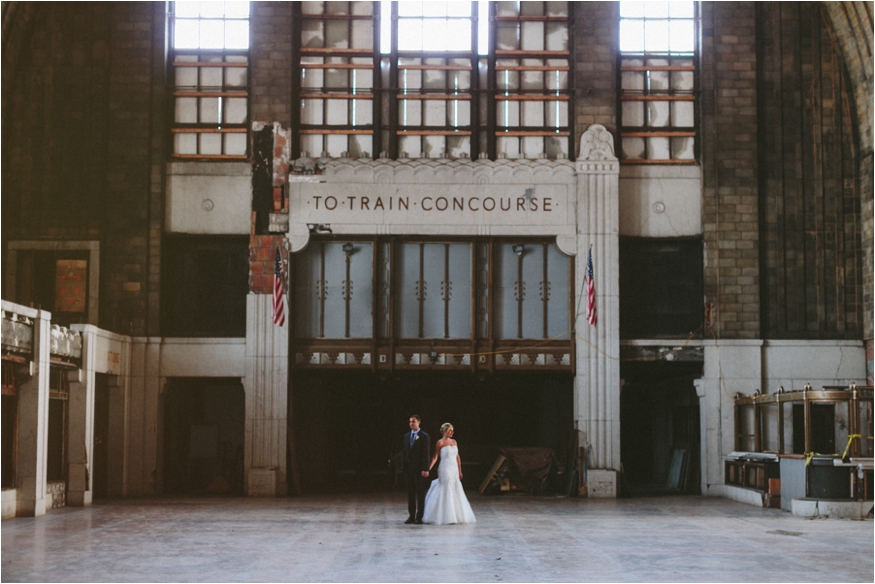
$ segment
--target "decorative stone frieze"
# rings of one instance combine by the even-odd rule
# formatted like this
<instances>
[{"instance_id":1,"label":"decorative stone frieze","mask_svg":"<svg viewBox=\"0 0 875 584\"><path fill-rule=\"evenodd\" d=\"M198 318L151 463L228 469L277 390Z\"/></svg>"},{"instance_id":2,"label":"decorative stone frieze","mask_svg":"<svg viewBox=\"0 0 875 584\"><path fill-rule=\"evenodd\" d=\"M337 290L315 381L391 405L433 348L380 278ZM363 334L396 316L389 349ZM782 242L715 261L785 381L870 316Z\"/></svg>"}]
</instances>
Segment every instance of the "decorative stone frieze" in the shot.
<instances>
[{"instance_id":1,"label":"decorative stone frieze","mask_svg":"<svg viewBox=\"0 0 875 584\"><path fill-rule=\"evenodd\" d=\"M57 356L77 359L81 359L82 355L82 338L80 333L58 325L52 325L51 330L51 346L50 350L51 354Z\"/></svg>"},{"instance_id":2,"label":"decorative stone frieze","mask_svg":"<svg viewBox=\"0 0 875 584\"><path fill-rule=\"evenodd\" d=\"M2 310L2 346L3 350L9 351L21 354L31 354L33 351L33 339L34 335L33 326L33 321L27 317L10 311Z\"/></svg>"}]
</instances>

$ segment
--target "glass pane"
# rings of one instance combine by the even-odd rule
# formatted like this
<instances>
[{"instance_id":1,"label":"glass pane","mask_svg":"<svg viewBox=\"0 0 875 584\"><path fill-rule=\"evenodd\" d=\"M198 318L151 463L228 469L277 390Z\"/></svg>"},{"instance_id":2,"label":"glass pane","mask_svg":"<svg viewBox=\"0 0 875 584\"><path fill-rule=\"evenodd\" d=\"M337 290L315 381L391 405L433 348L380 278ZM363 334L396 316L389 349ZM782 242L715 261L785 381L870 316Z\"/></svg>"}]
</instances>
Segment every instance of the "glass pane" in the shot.
<instances>
[{"instance_id":1,"label":"glass pane","mask_svg":"<svg viewBox=\"0 0 875 584\"><path fill-rule=\"evenodd\" d=\"M311 156L321 156L323 149L323 141L324 137L321 135L306 134L301 136L301 150L305 152L309 152Z\"/></svg>"},{"instance_id":2,"label":"glass pane","mask_svg":"<svg viewBox=\"0 0 875 584\"><path fill-rule=\"evenodd\" d=\"M496 8L496 16L517 16L519 13L519 2L509 1L499 1L495 2Z\"/></svg>"},{"instance_id":3,"label":"glass pane","mask_svg":"<svg viewBox=\"0 0 875 584\"><path fill-rule=\"evenodd\" d=\"M449 274L450 278L448 307L449 333L450 338L470 338L471 331L471 244L449 244Z\"/></svg>"},{"instance_id":4,"label":"glass pane","mask_svg":"<svg viewBox=\"0 0 875 584\"><path fill-rule=\"evenodd\" d=\"M644 16L644 6L645 2L641 1L633 2L635 1L620 1L620 18L640 18Z\"/></svg>"},{"instance_id":5,"label":"glass pane","mask_svg":"<svg viewBox=\"0 0 875 584\"><path fill-rule=\"evenodd\" d=\"M548 16L557 17L568 17L568 2L564 1L545 1L546 8L546 12Z\"/></svg>"},{"instance_id":6,"label":"glass pane","mask_svg":"<svg viewBox=\"0 0 875 584\"><path fill-rule=\"evenodd\" d=\"M249 20L239 21L230 20L225 22L225 41L224 45L226 49L249 49Z\"/></svg>"},{"instance_id":7,"label":"glass pane","mask_svg":"<svg viewBox=\"0 0 875 584\"><path fill-rule=\"evenodd\" d=\"M667 18L669 15L669 6L670 2L664 1L655 1L651 0L644 3L644 16L647 18Z\"/></svg>"},{"instance_id":8,"label":"glass pane","mask_svg":"<svg viewBox=\"0 0 875 584\"><path fill-rule=\"evenodd\" d=\"M560 154L564 155L565 158L568 158L569 148L568 149L569 141L568 137L549 137L544 139L547 157L553 159L558 159Z\"/></svg>"},{"instance_id":9,"label":"glass pane","mask_svg":"<svg viewBox=\"0 0 875 584\"><path fill-rule=\"evenodd\" d=\"M203 18L207 18L220 19L224 17L225 7L224 9L224 2L203 1L199 3L200 5L200 16Z\"/></svg>"},{"instance_id":10,"label":"glass pane","mask_svg":"<svg viewBox=\"0 0 875 584\"><path fill-rule=\"evenodd\" d=\"M317 338L319 334L319 313L320 309L319 298L320 283L322 279L320 271L320 258L321 243L308 246L303 252L295 255L295 276L293 280L295 300L294 305L295 317L295 333L297 338Z\"/></svg>"},{"instance_id":11,"label":"glass pane","mask_svg":"<svg viewBox=\"0 0 875 584\"><path fill-rule=\"evenodd\" d=\"M222 153L222 135L217 133L201 133L198 134L200 142L200 154L217 155Z\"/></svg>"},{"instance_id":12,"label":"glass pane","mask_svg":"<svg viewBox=\"0 0 875 584\"><path fill-rule=\"evenodd\" d=\"M225 41L224 36L225 23L221 20L202 20L200 23L200 42L199 47L207 49L223 49Z\"/></svg>"},{"instance_id":13,"label":"glass pane","mask_svg":"<svg viewBox=\"0 0 875 584\"><path fill-rule=\"evenodd\" d=\"M625 127L639 127L644 126L644 102L636 102L624 101L622 104L622 125Z\"/></svg>"},{"instance_id":14,"label":"glass pane","mask_svg":"<svg viewBox=\"0 0 875 584\"><path fill-rule=\"evenodd\" d=\"M670 158L669 138L659 137L647 138L649 155L648 158L652 160L666 160Z\"/></svg>"},{"instance_id":15,"label":"glass pane","mask_svg":"<svg viewBox=\"0 0 875 584\"><path fill-rule=\"evenodd\" d=\"M247 83L247 69L242 67L227 67L225 74L225 86L230 88L235 87L239 88L246 87Z\"/></svg>"},{"instance_id":16,"label":"glass pane","mask_svg":"<svg viewBox=\"0 0 875 584\"><path fill-rule=\"evenodd\" d=\"M459 158L463 153L470 156L471 152L470 141L470 136L451 136L446 138L447 150L450 156L454 158Z\"/></svg>"},{"instance_id":17,"label":"glass pane","mask_svg":"<svg viewBox=\"0 0 875 584\"><path fill-rule=\"evenodd\" d=\"M621 86L624 91L633 91L640 92L644 90L645 78L645 73L636 71L631 72L629 71L625 71L621 73Z\"/></svg>"},{"instance_id":18,"label":"glass pane","mask_svg":"<svg viewBox=\"0 0 875 584\"><path fill-rule=\"evenodd\" d=\"M174 2L174 16L177 18L198 18L200 15L200 2Z\"/></svg>"},{"instance_id":19,"label":"glass pane","mask_svg":"<svg viewBox=\"0 0 875 584\"><path fill-rule=\"evenodd\" d=\"M521 138L522 146L522 154L524 158L531 159L538 159L543 154L545 154L544 138L539 136L529 136Z\"/></svg>"},{"instance_id":20,"label":"glass pane","mask_svg":"<svg viewBox=\"0 0 875 584\"><path fill-rule=\"evenodd\" d=\"M694 103L687 101L678 101L671 104L672 116L672 125L676 127L694 127Z\"/></svg>"},{"instance_id":21,"label":"glass pane","mask_svg":"<svg viewBox=\"0 0 875 584\"><path fill-rule=\"evenodd\" d=\"M467 126L471 124L471 107L470 109L471 102L468 100L457 100L450 102L450 117L451 125L455 127L463 126Z\"/></svg>"},{"instance_id":22,"label":"glass pane","mask_svg":"<svg viewBox=\"0 0 875 584\"><path fill-rule=\"evenodd\" d=\"M496 48L499 50L515 50L520 48L520 41L519 28L517 23L509 23L499 22L496 28Z\"/></svg>"},{"instance_id":23,"label":"glass pane","mask_svg":"<svg viewBox=\"0 0 875 584\"><path fill-rule=\"evenodd\" d=\"M427 70L423 72L423 86L427 89L437 89L442 90L447 89L447 71L441 70Z\"/></svg>"},{"instance_id":24,"label":"glass pane","mask_svg":"<svg viewBox=\"0 0 875 584\"><path fill-rule=\"evenodd\" d=\"M423 38L422 22L418 20L399 20L398 29L398 49L402 51L415 51L422 50L422 36Z\"/></svg>"},{"instance_id":25,"label":"glass pane","mask_svg":"<svg viewBox=\"0 0 875 584\"><path fill-rule=\"evenodd\" d=\"M694 88L694 75L693 71L672 71L670 80L672 89L684 91L692 91Z\"/></svg>"},{"instance_id":26,"label":"glass pane","mask_svg":"<svg viewBox=\"0 0 875 584\"><path fill-rule=\"evenodd\" d=\"M303 14L314 15L323 13L323 2L307 1L302 1L301 4L301 9Z\"/></svg>"},{"instance_id":27,"label":"glass pane","mask_svg":"<svg viewBox=\"0 0 875 584\"><path fill-rule=\"evenodd\" d=\"M228 133L224 134L225 146L225 153L231 155L246 155L247 134L243 133Z\"/></svg>"},{"instance_id":28,"label":"glass pane","mask_svg":"<svg viewBox=\"0 0 875 584\"><path fill-rule=\"evenodd\" d=\"M546 50L557 51L567 51L569 46L568 25L563 22L548 22L546 25Z\"/></svg>"},{"instance_id":29,"label":"glass pane","mask_svg":"<svg viewBox=\"0 0 875 584\"><path fill-rule=\"evenodd\" d=\"M207 89L222 89L222 76L223 72L221 67L202 67L200 70L200 87Z\"/></svg>"},{"instance_id":30,"label":"glass pane","mask_svg":"<svg viewBox=\"0 0 875 584\"><path fill-rule=\"evenodd\" d=\"M349 263L350 267L349 310L350 338L371 338L373 334L373 309L372 305L373 297L372 275L373 267L372 261L373 255L373 246L368 243L354 243Z\"/></svg>"},{"instance_id":31,"label":"glass pane","mask_svg":"<svg viewBox=\"0 0 875 584\"><path fill-rule=\"evenodd\" d=\"M640 20L620 20L620 51L625 52L640 53L644 51L644 22Z\"/></svg>"},{"instance_id":32,"label":"glass pane","mask_svg":"<svg viewBox=\"0 0 875 584\"><path fill-rule=\"evenodd\" d=\"M225 8L224 12L226 18L248 18L250 14L250 3L245 1L229 1L225 3Z\"/></svg>"},{"instance_id":33,"label":"glass pane","mask_svg":"<svg viewBox=\"0 0 875 584\"><path fill-rule=\"evenodd\" d=\"M545 102L546 116L546 126L552 128L563 128L568 126L568 102L558 101L552 102Z\"/></svg>"},{"instance_id":34,"label":"glass pane","mask_svg":"<svg viewBox=\"0 0 875 584\"><path fill-rule=\"evenodd\" d=\"M470 17L472 14L472 6L470 2L464 1L451 1L445 3L445 12L447 16L454 17ZM433 2L433 4L438 4L437 2Z\"/></svg>"},{"instance_id":35,"label":"glass pane","mask_svg":"<svg viewBox=\"0 0 875 584\"><path fill-rule=\"evenodd\" d=\"M373 121L373 100L351 100L351 126L357 126L370 125Z\"/></svg>"},{"instance_id":36,"label":"glass pane","mask_svg":"<svg viewBox=\"0 0 875 584\"><path fill-rule=\"evenodd\" d=\"M345 254L342 250L342 243L324 243L325 269L323 278L325 282L324 323L324 337L329 338L343 338L345 334L345 318L346 314L344 297L343 282L346 278L345 269Z\"/></svg>"},{"instance_id":37,"label":"glass pane","mask_svg":"<svg viewBox=\"0 0 875 584\"><path fill-rule=\"evenodd\" d=\"M345 20L330 20L325 23L326 47L335 48L349 48L349 40L348 22Z\"/></svg>"},{"instance_id":38,"label":"glass pane","mask_svg":"<svg viewBox=\"0 0 875 584\"><path fill-rule=\"evenodd\" d=\"M441 49L452 51L464 51L471 50L472 44L471 21L466 19L462 20L456 20L452 19L447 21L445 35L445 42Z\"/></svg>"},{"instance_id":39,"label":"glass pane","mask_svg":"<svg viewBox=\"0 0 875 584\"><path fill-rule=\"evenodd\" d=\"M220 121L219 116L219 98L199 98L200 103L199 122L202 123L218 125Z\"/></svg>"},{"instance_id":40,"label":"glass pane","mask_svg":"<svg viewBox=\"0 0 875 584\"><path fill-rule=\"evenodd\" d=\"M626 159L643 159L645 155L645 144L643 138L622 138L623 157Z\"/></svg>"},{"instance_id":41,"label":"glass pane","mask_svg":"<svg viewBox=\"0 0 875 584\"><path fill-rule=\"evenodd\" d=\"M669 15L673 18L694 18L694 2L672 1L669 6Z\"/></svg>"},{"instance_id":42,"label":"glass pane","mask_svg":"<svg viewBox=\"0 0 875 584\"><path fill-rule=\"evenodd\" d=\"M446 150L445 137L441 136L423 136L422 139L423 146L422 147L423 151L427 156L429 158L437 158Z\"/></svg>"},{"instance_id":43,"label":"glass pane","mask_svg":"<svg viewBox=\"0 0 875 584\"><path fill-rule=\"evenodd\" d=\"M423 2L410 0L406 0L397 3L399 17L420 16L423 14Z\"/></svg>"},{"instance_id":44,"label":"glass pane","mask_svg":"<svg viewBox=\"0 0 875 584\"><path fill-rule=\"evenodd\" d=\"M177 49L198 48L200 40L200 28L199 21L195 20L183 20L177 19L174 23L174 47Z\"/></svg>"},{"instance_id":45,"label":"glass pane","mask_svg":"<svg viewBox=\"0 0 875 584\"><path fill-rule=\"evenodd\" d=\"M424 100L424 125L429 126L446 126L448 122L447 117L447 102L442 100Z\"/></svg>"},{"instance_id":46,"label":"glass pane","mask_svg":"<svg viewBox=\"0 0 875 584\"><path fill-rule=\"evenodd\" d=\"M525 101L520 103L522 103L521 114L521 125L528 127L540 127L545 125L544 110L544 102L536 101Z\"/></svg>"},{"instance_id":47,"label":"glass pane","mask_svg":"<svg viewBox=\"0 0 875 584\"><path fill-rule=\"evenodd\" d=\"M445 246L440 244L424 244L422 269L424 277L423 328L423 336L427 338L444 338L444 322L445 308L443 298L443 289L445 281L445 267L446 257Z\"/></svg>"},{"instance_id":48,"label":"glass pane","mask_svg":"<svg viewBox=\"0 0 875 584\"><path fill-rule=\"evenodd\" d=\"M325 123L328 125L347 125L349 122L349 105L347 100L335 99L324 100L325 106Z\"/></svg>"},{"instance_id":49,"label":"glass pane","mask_svg":"<svg viewBox=\"0 0 875 584\"><path fill-rule=\"evenodd\" d=\"M397 292L396 311L396 326L397 334L402 338L419 338L419 304L418 295L420 291L418 283L420 262L419 255L419 244L404 244L397 247L396 264L396 288Z\"/></svg>"},{"instance_id":50,"label":"glass pane","mask_svg":"<svg viewBox=\"0 0 875 584\"><path fill-rule=\"evenodd\" d=\"M531 21L520 22L521 30L521 44L522 50L533 51L539 51L545 49L544 39L545 27L543 22Z\"/></svg>"},{"instance_id":51,"label":"glass pane","mask_svg":"<svg viewBox=\"0 0 875 584\"><path fill-rule=\"evenodd\" d=\"M650 127L665 127L670 125L669 106L669 102L660 102L653 101L649 102L646 102Z\"/></svg>"},{"instance_id":52,"label":"glass pane","mask_svg":"<svg viewBox=\"0 0 875 584\"><path fill-rule=\"evenodd\" d=\"M301 99L301 123L308 125L321 125L323 122L323 109L322 100L315 100Z\"/></svg>"},{"instance_id":53,"label":"glass pane","mask_svg":"<svg viewBox=\"0 0 875 584\"><path fill-rule=\"evenodd\" d=\"M644 34L644 48L646 52L652 52L656 53L668 51L668 22L663 20L656 20L652 21L645 21Z\"/></svg>"},{"instance_id":54,"label":"glass pane","mask_svg":"<svg viewBox=\"0 0 875 584\"><path fill-rule=\"evenodd\" d=\"M369 49L373 49L373 22L369 20L356 20L352 22L352 39L351 46L354 48Z\"/></svg>"},{"instance_id":55,"label":"glass pane","mask_svg":"<svg viewBox=\"0 0 875 584\"><path fill-rule=\"evenodd\" d=\"M197 103L196 98L175 98L175 123L197 123Z\"/></svg>"},{"instance_id":56,"label":"glass pane","mask_svg":"<svg viewBox=\"0 0 875 584\"><path fill-rule=\"evenodd\" d=\"M549 284L548 293L548 338L558 337L560 339L570 339L570 284L569 280L570 266L570 259L564 255L553 245L547 245L548 267L547 271Z\"/></svg>"},{"instance_id":57,"label":"glass pane","mask_svg":"<svg viewBox=\"0 0 875 584\"><path fill-rule=\"evenodd\" d=\"M399 123L404 126L419 126L423 124L422 119L422 100L402 100L399 104Z\"/></svg>"},{"instance_id":58,"label":"glass pane","mask_svg":"<svg viewBox=\"0 0 875 584\"><path fill-rule=\"evenodd\" d=\"M692 160L695 158L694 147L694 138L690 137L681 137L679 138L671 138L671 154L673 159Z\"/></svg>"},{"instance_id":59,"label":"glass pane","mask_svg":"<svg viewBox=\"0 0 875 584\"><path fill-rule=\"evenodd\" d=\"M422 149L421 140L419 136L402 135L399 140L399 153L407 153L407 157L412 158L418 158Z\"/></svg>"},{"instance_id":60,"label":"glass pane","mask_svg":"<svg viewBox=\"0 0 875 584\"><path fill-rule=\"evenodd\" d=\"M319 20L307 19L301 23L302 28L301 33L301 41L302 47L316 48L320 48L324 46L324 31L323 22Z\"/></svg>"},{"instance_id":61,"label":"glass pane","mask_svg":"<svg viewBox=\"0 0 875 584\"><path fill-rule=\"evenodd\" d=\"M373 2L369 1L354 1L350 2L352 14L360 16L371 15L373 14Z\"/></svg>"},{"instance_id":62,"label":"glass pane","mask_svg":"<svg viewBox=\"0 0 875 584\"><path fill-rule=\"evenodd\" d=\"M350 135L348 139L348 150L352 158L369 157L373 154L373 139L372 135L366 135L359 134L355 135Z\"/></svg>"},{"instance_id":63,"label":"glass pane","mask_svg":"<svg viewBox=\"0 0 875 584\"><path fill-rule=\"evenodd\" d=\"M247 98L225 98L223 102L225 123L240 124L246 122L247 110Z\"/></svg>"},{"instance_id":64,"label":"glass pane","mask_svg":"<svg viewBox=\"0 0 875 584\"><path fill-rule=\"evenodd\" d=\"M496 335L498 339L516 338L518 334L518 309L516 297L516 283L518 278L517 257L510 244L499 244L496 249L495 290L494 306L496 313Z\"/></svg>"},{"instance_id":65,"label":"glass pane","mask_svg":"<svg viewBox=\"0 0 875 584\"><path fill-rule=\"evenodd\" d=\"M544 82L545 72L541 71L523 71L521 78L521 85L523 90L540 90L544 88ZM524 63L525 65L529 65L529 63Z\"/></svg>"},{"instance_id":66,"label":"glass pane","mask_svg":"<svg viewBox=\"0 0 875 584\"><path fill-rule=\"evenodd\" d=\"M669 89L669 71L651 71L649 77L649 87L651 91L664 91Z\"/></svg>"},{"instance_id":67,"label":"glass pane","mask_svg":"<svg viewBox=\"0 0 875 584\"><path fill-rule=\"evenodd\" d=\"M182 88L196 88L197 86L198 68L194 67L175 67L175 85L177 89Z\"/></svg>"},{"instance_id":68,"label":"glass pane","mask_svg":"<svg viewBox=\"0 0 875 584\"><path fill-rule=\"evenodd\" d=\"M506 127L516 127L520 125L520 113L519 102L506 100L504 101L499 101L497 105L497 109L498 125Z\"/></svg>"},{"instance_id":69,"label":"glass pane","mask_svg":"<svg viewBox=\"0 0 875 584\"><path fill-rule=\"evenodd\" d=\"M348 140L346 135L338 135L333 134L325 136L325 145L330 157L340 157L344 152L348 152Z\"/></svg>"},{"instance_id":70,"label":"glass pane","mask_svg":"<svg viewBox=\"0 0 875 584\"><path fill-rule=\"evenodd\" d=\"M692 20L675 20L670 21L669 30L670 48L672 52L691 53L694 51L694 25Z\"/></svg>"},{"instance_id":71,"label":"glass pane","mask_svg":"<svg viewBox=\"0 0 875 584\"><path fill-rule=\"evenodd\" d=\"M500 137L496 139L497 145L498 153L505 155L506 158L511 159L515 159L520 158L520 147L519 138L513 137Z\"/></svg>"},{"instance_id":72,"label":"glass pane","mask_svg":"<svg viewBox=\"0 0 875 584\"><path fill-rule=\"evenodd\" d=\"M179 154L197 154L197 135L190 133L174 133L174 153Z\"/></svg>"}]
</instances>

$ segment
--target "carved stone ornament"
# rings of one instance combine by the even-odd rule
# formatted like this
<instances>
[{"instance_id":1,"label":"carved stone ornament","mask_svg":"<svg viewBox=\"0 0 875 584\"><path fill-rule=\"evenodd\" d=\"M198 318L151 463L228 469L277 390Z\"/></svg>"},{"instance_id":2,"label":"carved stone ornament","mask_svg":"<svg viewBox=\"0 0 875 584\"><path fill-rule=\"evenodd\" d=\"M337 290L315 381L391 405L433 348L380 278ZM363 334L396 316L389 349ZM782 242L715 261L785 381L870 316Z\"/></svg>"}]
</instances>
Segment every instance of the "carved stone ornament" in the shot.
<instances>
[{"instance_id":1,"label":"carved stone ornament","mask_svg":"<svg viewBox=\"0 0 875 584\"><path fill-rule=\"evenodd\" d=\"M579 161L589 160L594 161L617 160L614 151L613 136L603 125L597 124L593 124L585 131L581 137Z\"/></svg>"}]
</instances>

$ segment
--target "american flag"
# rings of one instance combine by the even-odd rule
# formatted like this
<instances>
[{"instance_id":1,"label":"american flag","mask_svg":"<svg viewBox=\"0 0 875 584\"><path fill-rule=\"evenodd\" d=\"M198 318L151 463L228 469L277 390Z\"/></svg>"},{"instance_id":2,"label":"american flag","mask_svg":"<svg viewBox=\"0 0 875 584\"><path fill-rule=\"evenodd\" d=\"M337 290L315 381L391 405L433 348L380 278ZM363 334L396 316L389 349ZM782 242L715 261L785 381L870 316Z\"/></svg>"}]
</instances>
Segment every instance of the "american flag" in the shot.
<instances>
[{"instance_id":1,"label":"american flag","mask_svg":"<svg viewBox=\"0 0 875 584\"><path fill-rule=\"evenodd\" d=\"M587 297L587 320L590 325L595 325L597 321L595 287L594 282L593 269L592 250L590 247L589 251L587 264L585 274L584 281Z\"/></svg>"},{"instance_id":2,"label":"american flag","mask_svg":"<svg viewBox=\"0 0 875 584\"><path fill-rule=\"evenodd\" d=\"M283 326L285 322L284 305L284 298L283 293L284 289L283 280L283 270L280 250L277 246L275 260L274 280L272 306L273 308L273 321L275 325Z\"/></svg>"}]
</instances>

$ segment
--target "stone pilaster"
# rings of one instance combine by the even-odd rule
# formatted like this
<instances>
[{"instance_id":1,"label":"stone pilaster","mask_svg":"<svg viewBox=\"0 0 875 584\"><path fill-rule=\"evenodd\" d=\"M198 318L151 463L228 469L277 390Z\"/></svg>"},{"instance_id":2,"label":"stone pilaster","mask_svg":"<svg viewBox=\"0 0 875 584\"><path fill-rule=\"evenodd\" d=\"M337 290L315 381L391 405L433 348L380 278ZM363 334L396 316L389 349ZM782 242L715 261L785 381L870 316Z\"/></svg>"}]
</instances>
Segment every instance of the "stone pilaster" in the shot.
<instances>
[{"instance_id":1,"label":"stone pilaster","mask_svg":"<svg viewBox=\"0 0 875 584\"><path fill-rule=\"evenodd\" d=\"M274 325L272 315L272 296L267 294L248 294L247 299L246 373L244 380L245 404L244 482L248 496L274 496L285 495L287 482L286 463L288 420L288 354L289 344L288 321L284 327Z\"/></svg>"},{"instance_id":2,"label":"stone pilaster","mask_svg":"<svg viewBox=\"0 0 875 584\"><path fill-rule=\"evenodd\" d=\"M619 242L618 187L619 163L614 153L613 138L603 125L594 124L582 135L580 153L576 165L578 178L577 197L577 251L575 267L576 291L576 335L575 416L579 430L583 431L592 449L590 468L616 470L620 467L619 393L620 389L619 344ZM597 323L591 326L587 320L587 301L584 280L590 248L592 252L596 298Z\"/></svg>"},{"instance_id":3,"label":"stone pilaster","mask_svg":"<svg viewBox=\"0 0 875 584\"><path fill-rule=\"evenodd\" d=\"M46 472L48 435L51 314L45 311L37 311L33 323L33 355L31 363L33 371L32 377L18 388L19 423L16 480L17 497L16 516L40 516L45 514L47 506L46 499Z\"/></svg>"},{"instance_id":4,"label":"stone pilaster","mask_svg":"<svg viewBox=\"0 0 875 584\"><path fill-rule=\"evenodd\" d=\"M95 377L93 369L89 370L84 367L68 373L69 386L68 417L68 458L67 506L89 506L92 501L94 419ZM85 347L83 345L83 357L87 359Z\"/></svg>"}]
</instances>

